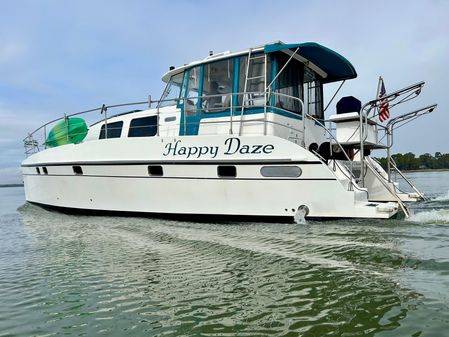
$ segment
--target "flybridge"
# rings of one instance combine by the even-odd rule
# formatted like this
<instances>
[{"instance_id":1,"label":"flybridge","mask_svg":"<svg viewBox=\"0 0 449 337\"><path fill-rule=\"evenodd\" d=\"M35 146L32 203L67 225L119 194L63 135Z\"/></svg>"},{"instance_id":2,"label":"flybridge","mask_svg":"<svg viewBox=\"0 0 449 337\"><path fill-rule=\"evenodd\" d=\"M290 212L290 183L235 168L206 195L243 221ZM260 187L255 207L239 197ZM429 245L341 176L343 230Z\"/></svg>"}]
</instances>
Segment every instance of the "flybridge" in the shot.
<instances>
[{"instance_id":1,"label":"flybridge","mask_svg":"<svg viewBox=\"0 0 449 337\"><path fill-rule=\"evenodd\" d=\"M266 54L281 52L293 57L318 73L324 78L326 83L348 79L356 78L357 74L354 67L348 60L338 53L328 48L317 43L311 42L292 44L284 44L281 40L273 43L258 47L251 48L252 53L263 52ZM200 61L196 61L174 69L163 75L162 80L166 82L170 79L170 77L191 67L223 59L228 59L248 54L249 50L234 52L227 51L211 55Z\"/></svg>"},{"instance_id":2,"label":"flybridge","mask_svg":"<svg viewBox=\"0 0 449 337\"><path fill-rule=\"evenodd\" d=\"M263 114L263 133L268 134L270 128L275 126L278 121L269 121L271 113L289 118L301 119L306 112L319 120L323 120L323 84L337 80L353 78L357 75L352 65L341 55L316 43L285 44L281 42L276 42L239 52L225 52L209 56L205 60L193 63L170 71L163 77L168 83L161 100L153 100L150 95L148 101L103 106L64 116L45 124L31 133L24 140L27 155L37 151L41 145L45 148L50 146L77 143L83 140L87 133L76 131L77 125L83 125L74 117L99 112L104 118L104 134L106 139L114 136L114 126L108 126L107 120L111 115L112 109L147 104L151 108L152 104L156 103L158 111L162 108L175 105L181 109L182 116L178 122L180 135L197 135L201 123L220 117L230 118L230 133L235 133L236 128L241 135L245 124L255 122L245 122L241 116ZM36 141L37 132L42 133L45 139ZM304 133L299 127L295 132ZM145 124L149 127L154 124ZM57 121L59 126L54 126Z\"/></svg>"}]
</instances>

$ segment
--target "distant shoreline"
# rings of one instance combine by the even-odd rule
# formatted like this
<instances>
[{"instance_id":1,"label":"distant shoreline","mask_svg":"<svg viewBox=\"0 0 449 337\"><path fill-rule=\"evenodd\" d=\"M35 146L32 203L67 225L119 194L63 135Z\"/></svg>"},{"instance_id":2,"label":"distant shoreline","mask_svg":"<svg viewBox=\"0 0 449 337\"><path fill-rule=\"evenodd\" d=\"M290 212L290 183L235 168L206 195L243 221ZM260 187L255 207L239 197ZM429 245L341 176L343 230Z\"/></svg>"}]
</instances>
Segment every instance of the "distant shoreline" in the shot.
<instances>
[{"instance_id":1,"label":"distant shoreline","mask_svg":"<svg viewBox=\"0 0 449 337\"><path fill-rule=\"evenodd\" d=\"M25 185L23 184L0 184L0 188L15 187L22 187Z\"/></svg>"},{"instance_id":2,"label":"distant shoreline","mask_svg":"<svg viewBox=\"0 0 449 337\"><path fill-rule=\"evenodd\" d=\"M402 170L401 172L407 173L424 172L436 172L449 171L449 169L418 169L414 170Z\"/></svg>"}]
</instances>

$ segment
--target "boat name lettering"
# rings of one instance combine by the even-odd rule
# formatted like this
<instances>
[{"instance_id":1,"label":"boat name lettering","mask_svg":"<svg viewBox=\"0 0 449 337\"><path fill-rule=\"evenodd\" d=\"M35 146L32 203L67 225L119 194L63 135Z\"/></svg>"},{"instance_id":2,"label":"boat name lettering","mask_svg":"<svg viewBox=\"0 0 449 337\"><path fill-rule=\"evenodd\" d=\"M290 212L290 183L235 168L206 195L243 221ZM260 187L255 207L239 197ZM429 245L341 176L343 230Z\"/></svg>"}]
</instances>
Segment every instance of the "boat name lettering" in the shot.
<instances>
[{"instance_id":1,"label":"boat name lettering","mask_svg":"<svg viewBox=\"0 0 449 337\"><path fill-rule=\"evenodd\" d=\"M162 154L165 156L171 155L176 156L184 156L187 158L194 157L199 158L203 156L210 155L211 158L215 158L218 153L218 146L182 146L178 144L182 141L178 140L177 141L168 143L166 144L165 149L166 151Z\"/></svg>"},{"instance_id":2,"label":"boat name lettering","mask_svg":"<svg viewBox=\"0 0 449 337\"><path fill-rule=\"evenodd\" d=\"M165 150L162 156L183 156L187 158L198 158L205 157L216 158L220 150L219 146L181 146L181 139L174 142L170 142L165 145ZM239 138L234 137L225 139L223 153L224 155L243 154L270 154L274 149L274 145L270 144L243 144Z\"/></svg>"},{"instance_id":3,"label":"boat name lettering","mask_svg":"<svg viewBox=\"0 0 449 337\"><path fill-rule=\"evenodd\" d=\"M273 152L274 146L271 144L254 144L250 145L244 144L242 145L239 138L232 137L227 139L224 143L227 148L224 154L227 155L231 155L236 153L245 154L268 154Z\"/></svg>"}]
</instances>

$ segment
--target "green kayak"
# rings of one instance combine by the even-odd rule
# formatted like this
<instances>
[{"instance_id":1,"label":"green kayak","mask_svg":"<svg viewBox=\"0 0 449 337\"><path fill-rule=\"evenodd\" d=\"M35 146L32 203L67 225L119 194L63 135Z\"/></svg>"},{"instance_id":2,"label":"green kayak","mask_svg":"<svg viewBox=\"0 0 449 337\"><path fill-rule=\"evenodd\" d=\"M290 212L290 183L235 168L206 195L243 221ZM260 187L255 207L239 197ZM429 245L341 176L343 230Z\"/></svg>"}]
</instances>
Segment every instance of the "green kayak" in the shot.
<instances>
[{"instance_id":1,"label":"green kayak","mask_svg":"<svg viewBox=\"0 0 449 337\"><path fill-rule=\"evenodd\" d=\"M86 122L81 118L68 118L57 123L50 131L47 138L45 143L47 147L56 147L61 145L70 144L77 144L81 142L86 136L88 132L88 128Z\"/></svg>"}]
</instances>

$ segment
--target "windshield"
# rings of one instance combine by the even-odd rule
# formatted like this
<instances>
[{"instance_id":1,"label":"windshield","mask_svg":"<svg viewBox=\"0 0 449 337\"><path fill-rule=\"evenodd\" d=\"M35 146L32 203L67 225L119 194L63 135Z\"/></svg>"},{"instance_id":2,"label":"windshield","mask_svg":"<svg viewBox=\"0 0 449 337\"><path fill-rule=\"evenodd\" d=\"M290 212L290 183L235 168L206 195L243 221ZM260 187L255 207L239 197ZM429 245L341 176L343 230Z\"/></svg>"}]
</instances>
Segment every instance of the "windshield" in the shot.
<instances>
[{"instance_id":1,"label":"windshield","mask_svg":"<svg viewBox=\"0 0 449 337\"><path fill-rule=\"evenodd\" d=\"M179 99L182 84L183 80L183 74L185 73L178 73L180 74L173 75L168 83L162 96L159 104L158 107L172 106L177 104Z\"/></svg>"}]
</instances>

